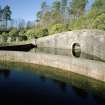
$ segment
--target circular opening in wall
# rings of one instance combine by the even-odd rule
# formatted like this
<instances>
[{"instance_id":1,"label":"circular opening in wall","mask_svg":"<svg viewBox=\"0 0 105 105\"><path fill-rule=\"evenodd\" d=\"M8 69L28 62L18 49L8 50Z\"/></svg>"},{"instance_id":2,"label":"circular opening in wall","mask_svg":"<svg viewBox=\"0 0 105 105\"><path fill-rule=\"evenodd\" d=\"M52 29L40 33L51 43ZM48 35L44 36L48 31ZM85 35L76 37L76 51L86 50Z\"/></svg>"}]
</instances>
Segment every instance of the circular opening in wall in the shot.
<instances>
[{"instance_id":1,"label":"circular opening in wall","mask_svg":"<svg viewBox=\"0 0 105 105\"><path fill-rule=\"evenodd\" d=\"M72 52L73 56L78 57L80 57L81 53L81 51L80 44L78 43L74 43L72 47Z\"/></svg>"}]
</instances>

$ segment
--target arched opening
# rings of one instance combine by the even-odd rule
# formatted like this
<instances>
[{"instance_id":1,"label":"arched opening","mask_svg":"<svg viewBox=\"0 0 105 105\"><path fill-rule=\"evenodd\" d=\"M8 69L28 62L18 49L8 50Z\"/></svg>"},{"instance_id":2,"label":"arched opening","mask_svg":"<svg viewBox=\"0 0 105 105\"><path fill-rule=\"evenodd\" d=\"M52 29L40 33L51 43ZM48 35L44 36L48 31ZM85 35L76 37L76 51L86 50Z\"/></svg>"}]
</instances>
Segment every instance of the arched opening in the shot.
<instances>
[{"instance_id":1,"label":"arched opening","mask_svg":"<svg viewBox=\"0 0 105 105\"><path fill-rule=\"evenodd\" d=\"M78 57L80 57L81 53L81 51L80 44L78 43L74 43L72 47L72 52L73 56Z\"/></svg>"}]
</instances>

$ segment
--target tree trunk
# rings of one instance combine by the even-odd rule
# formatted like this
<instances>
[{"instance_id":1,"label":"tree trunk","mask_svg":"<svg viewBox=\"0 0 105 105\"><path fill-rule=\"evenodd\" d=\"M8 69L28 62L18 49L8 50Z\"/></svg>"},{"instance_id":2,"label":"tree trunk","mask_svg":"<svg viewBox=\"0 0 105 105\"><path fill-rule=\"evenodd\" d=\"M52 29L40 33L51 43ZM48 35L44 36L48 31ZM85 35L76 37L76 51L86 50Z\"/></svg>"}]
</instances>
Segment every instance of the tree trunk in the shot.
<instances>
[{"instance_id":1,"label":"tree trunk","mask_svg":"<svg viewBox=\"0 0 105 105\"><path fill-rule=\"evenodd\" d=\"M7 22L8 22L6 17L6 21L5 19L6 23L5 24L5 28L7 31Z\"/></svg>"}]
</instances>

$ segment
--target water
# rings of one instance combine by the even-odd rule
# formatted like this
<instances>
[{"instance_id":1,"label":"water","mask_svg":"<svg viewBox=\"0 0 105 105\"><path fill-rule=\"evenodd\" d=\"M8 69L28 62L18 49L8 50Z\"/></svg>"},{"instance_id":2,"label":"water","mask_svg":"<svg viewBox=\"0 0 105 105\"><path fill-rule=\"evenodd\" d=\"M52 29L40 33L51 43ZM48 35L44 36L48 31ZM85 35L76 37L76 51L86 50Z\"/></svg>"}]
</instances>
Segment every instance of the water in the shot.
<instances>
[{"instance_id":1,"label":"water","mask_svg":"<svg viewBox=\"0 0 105 105\"><path fill-rule=\"evenodd\" d=\"M78 52L73 52L73 51L69 49L65 49L51 48L47 48L43 47L41 48L34 48L30 50L30 52L37 53L42 53L51 54L58 55L62 55L70 57L81 57L79 58L84 59L94 60L98 61L105 62L105 60L104 60L101 58L94 55L90 55L86 53L79 51L80 52L76 51Z\"/></svg>"},{"instance_id":2,"label":"water","mask_svg":"<svg viewBox=\"0 0 105 105\"><path fill-rule=\"evenodd\" d=\"M36 65L19 63L7 62L0 62L0 105L105 105L105 83L87 78L70 72L64 71L62 71L58 69L47 67Z\"/></svg>"}]
</instances>

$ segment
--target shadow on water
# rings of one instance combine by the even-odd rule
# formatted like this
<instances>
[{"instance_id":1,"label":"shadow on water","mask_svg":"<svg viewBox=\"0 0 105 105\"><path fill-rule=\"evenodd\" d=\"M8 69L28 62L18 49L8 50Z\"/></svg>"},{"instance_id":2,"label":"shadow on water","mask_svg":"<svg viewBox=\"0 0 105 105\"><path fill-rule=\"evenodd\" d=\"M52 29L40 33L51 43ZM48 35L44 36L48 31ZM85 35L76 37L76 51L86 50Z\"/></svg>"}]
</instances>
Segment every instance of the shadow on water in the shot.
<instances>
[{"instance_id":1,"label":"shadow on water","mask_svg":"<svg viewBox=\"0 0 105 105\"><path fill-rule=\"evenodd\" d=\"M0 75L0 104L3 103L5 104L7 102L12 105L46 105L105 105L105 83L103 82L98 81L82 76L69 72L61 70L54 68L37 65L21 63L7 62L5 62L1 61L0 64L1 65L0 67L4 67L6 68L7 72L5 72L5 69L0 69L1 70ZM2 75L5 75L6 73L7 78L8 79L1 79ZM9 70L11 71L8 72L8 69ZM7 75L8 73L8 77Z\"/></svg>"}]
</instances>

